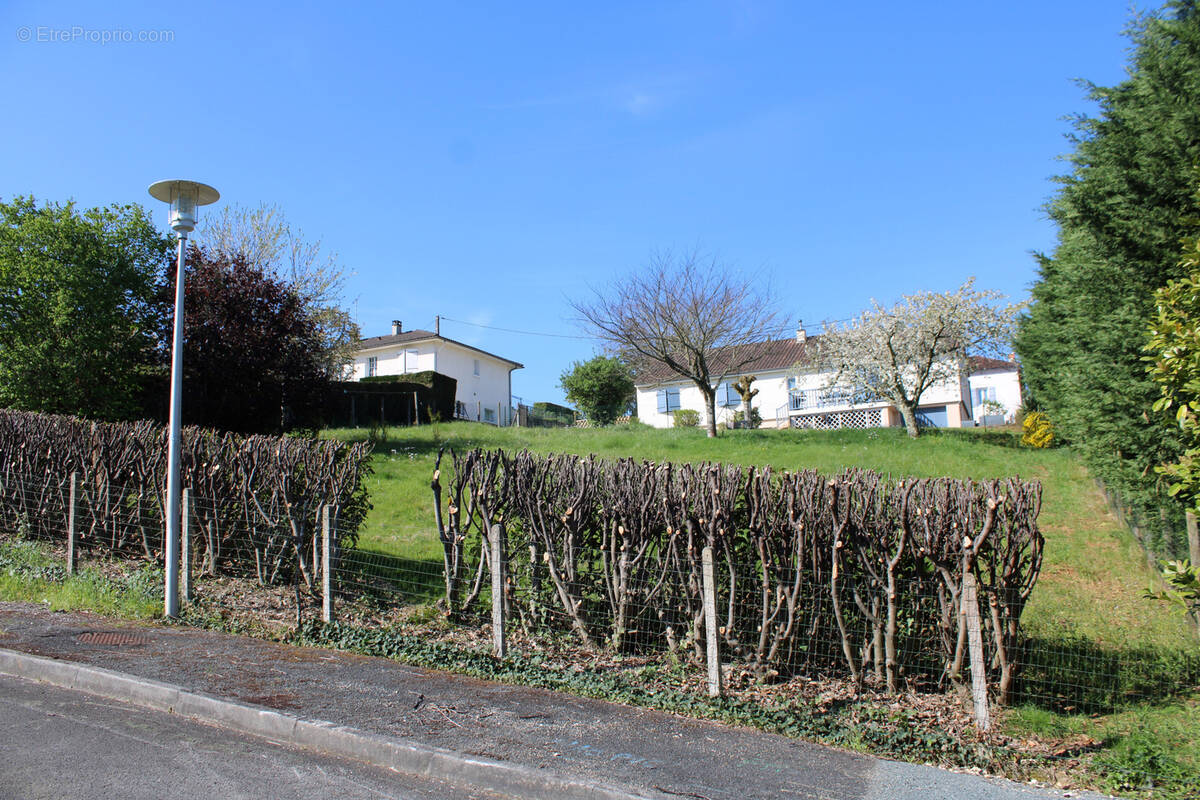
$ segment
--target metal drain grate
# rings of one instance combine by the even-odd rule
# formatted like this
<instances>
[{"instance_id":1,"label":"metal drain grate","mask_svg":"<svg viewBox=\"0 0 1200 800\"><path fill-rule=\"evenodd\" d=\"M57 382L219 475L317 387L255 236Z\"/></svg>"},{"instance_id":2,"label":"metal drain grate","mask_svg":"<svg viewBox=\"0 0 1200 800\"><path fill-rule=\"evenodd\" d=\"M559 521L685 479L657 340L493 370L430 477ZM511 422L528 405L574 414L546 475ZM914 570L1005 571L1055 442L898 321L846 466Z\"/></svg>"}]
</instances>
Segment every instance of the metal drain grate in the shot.
<instances>
[{"instance_id":1,"label":"metal drain grate","mask_svg":"<svg viewBox=\"0 0 1200 800\"><path fill-rule=\"evenodd\" d=\"M94 631L80 634L75 637L76 642L82 644L110 646L135 646L145 644L149 641L146 637L130 633L116 632L100 632Z\"/></svg>"}]
</instances>

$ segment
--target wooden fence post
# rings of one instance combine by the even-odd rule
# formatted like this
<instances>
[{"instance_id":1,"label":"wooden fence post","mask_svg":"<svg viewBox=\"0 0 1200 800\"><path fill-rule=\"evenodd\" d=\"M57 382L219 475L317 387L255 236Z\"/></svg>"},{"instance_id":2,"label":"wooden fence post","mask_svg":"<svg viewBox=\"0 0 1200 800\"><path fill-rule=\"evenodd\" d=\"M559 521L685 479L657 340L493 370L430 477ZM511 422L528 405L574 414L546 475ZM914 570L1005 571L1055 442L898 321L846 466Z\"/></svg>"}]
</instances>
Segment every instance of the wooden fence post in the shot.
<instances>
[{"instance_id":1,"label":"wooden fence post","mask_svg":"<svg viewBox=\"0 0 1200 800\"><path fill-rule=\"evenodd\" d=\"M705 625L708 669L708 695L713 698L722 694L722 678L719 649L719 633L717 621L716 586L713 554L711 547L707 546L702 549L702 561Z\"/></svg>"},{"instance_id":2,"label":"wooden fence post","mask_svg":"<svg viewBox=\"0 0 1200 800\"><path fill-rule=\"evenodd\" d=\"M189 529L189 522L191 515L191 495L190 488L184 487L181 492L181 525L180 530L181 544L180 591L182 601L186 603L192 599L190 594L192 565L191 550L191 539Z\"/></svg>"},{"instance_id":3,"label":"wooden fence post","mask_svg":"<svg viewBox=\"0 0 1200 800\"><path fill-rule=\"evenodd\" d=\"M1193 566L1200 566L1200 531L1198 531L1197 520L1195 514L1191 511L1186 511L1185 516L1188 542L1189 558Z\"/></svg>"},{"instance_id":4,"label":"wooden fence post","mask_svg":"<svg viewBox=\"0 0 1200 800\"><path fill-rule=\"evenodd\" d=\"M322 608L322 622L329 623L333 621L332 554L331 508L325 503L322 507L322 531L321 535L322 569L321 568L323 601Z\"/></svg>"},{"instance_id":5,"label":"wooden fence post","mask_svg":"<svg viewBox=\"0 0 1200 800\"><path fill-rule=\"evenodd\" d=\"M491 526L490 533L492 584L492 622L494 646L494 654L499 658L505 658L507 653L504 620L504 557L502 543L502 525L496 524Z\"/></svg>"},{"instance_id":6,"label":"wooden fence post","mask_svg":"<svg viewBox=\"0 0 1200 800\"><path fill-rule=\"evenodd\" d=\"M72 472L70 478L68 505L67 570L68 575L74 575L76 566L76 504L78 473Z\"/></svg>"},{"instance_id":7,"label":"wooden fence post","mask_svg":"<svg viewBox=\"0 0 1200 800\"><path fill-rule=\"evenodd\" d=\"M990 730L990 717L988 703L986 672L976 580L969 564L963 572L962 612L965 616L968 634L968 644L970 659L972 690L976 725L980 730L986 732Z\"/></svg>"}]
</instances>

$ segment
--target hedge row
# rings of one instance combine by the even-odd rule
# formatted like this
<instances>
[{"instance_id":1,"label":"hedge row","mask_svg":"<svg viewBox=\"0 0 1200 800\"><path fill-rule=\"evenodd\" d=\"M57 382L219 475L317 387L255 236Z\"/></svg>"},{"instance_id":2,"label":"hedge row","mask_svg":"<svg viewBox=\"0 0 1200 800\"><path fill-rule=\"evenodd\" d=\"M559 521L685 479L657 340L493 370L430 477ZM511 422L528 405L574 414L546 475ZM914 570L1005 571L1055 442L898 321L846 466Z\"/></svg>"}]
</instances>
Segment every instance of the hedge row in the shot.
<instances>
[{"instance_id":1,"label":"hedge row","mask_svg":"<svg viewBox=\"0 0 1200 800\"><path fill-rule=\"evenodd\" d=\"M181 460L182 482L192 496L189 530L198 563L212 575L219 569L251 572L263 583L292 577L297 564L305 581L313 579L299 553L309 552L319 521L320 507L327 503L338 507L340 544L350 546L369 507L363 480L368 471L369 445L286 437L244 436L188 427L183 431ZM139 552L152 559L160 556L164 516L168 430L151 422L99 423L69 417L0 410L0 529L60 539L66 528L71 474L77 475L76 527L81 545L116 552Z\"/></svg>"},{"instance_id":2,"label":"hedge row","mask_svg":"<svg viewBox=\"0 0 1200 800\"><path fill-rule=\"evenodd\" d=\"M1044 542L1037 525L1041 485L1013 479L976 482L946 479L895 480L861 469L832 475L707 464L698 466L477 450L453 456L453 471L443 479L439 469L432 482L444 552L447 607L460 615L483 601L483 578L491 535L503 536L509 579L505 600L529 631L570 631L586 647L640 652L667 651L700 657L705 636L702 596L702 550L711 547L717 561L722 649L764 674L842 675L858 681L870 678L896 692L902 683L958 682L965 669L969 617L976 616L985 642L988 676L1001 703L1009 697L1018 668L1020 616L1039 573Z\"/></svg>"}]
</instances>

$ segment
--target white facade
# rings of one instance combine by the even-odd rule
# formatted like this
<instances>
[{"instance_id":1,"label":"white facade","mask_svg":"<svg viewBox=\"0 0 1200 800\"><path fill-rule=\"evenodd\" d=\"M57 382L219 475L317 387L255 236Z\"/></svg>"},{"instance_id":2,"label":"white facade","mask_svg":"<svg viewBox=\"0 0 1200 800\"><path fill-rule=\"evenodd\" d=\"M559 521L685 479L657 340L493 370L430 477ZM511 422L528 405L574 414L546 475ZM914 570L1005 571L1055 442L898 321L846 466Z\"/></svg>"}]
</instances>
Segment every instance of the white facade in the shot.
<instances>
[{"instance_id":1,"label":"white facade","mask_svg":"<svg viewBox=\"0 0 1200 800\"><path fill-rule=\"evenodd\" d=\"M414 331L409 333L364 340L355 356L351 381L373 376L400 375L432 370L457 380L456 401L460 418L504 425L513 423L511 373L524 365L426 331Z\"/></svg>"},{"instance_id":2,"label":"white facade","mask_svg":"<svg viewBox=\"0 0 1200 800\"><path fill-rule=\"evenodd\" d=\"M1007 423L1013 422L1022 404L1020 379L1017 367L1013 366L978 370L972 373L969 379L969 385L973 417L976 423L982 423L986 410L982 405L982 401L990 400L999 404L1003 409L1002 414Z\"/></svg>"},{"instance_id":3,"label":"white facade","mask_svg":"<svg viewBox=\"0 0 1200 800\"><path fill-rule=\"evenodd\" d=\"M863 401L827 390L832 373L789 368L757 371L751 388L759 390L750 403L762 417L762 427L890 427L903 424L900 413L886 401ZM676 380L636 386L638 420L657 428L673 427L675 402L681 409L691 409L699 412L701 426L707 422L704 400L699 388L691 380ZM958 378L937 382L922 395L918 411L928 423L941 427L959 427L972 424L969 414L970 396L967 378L964 371ZM739 379L735 377L718 384L716 415L717 424L724 423L731 427L735 412L741 409L741 400L734 390L727 395L721 386ZM667 403L671 410L661 411L664 391L669 393ZM727 396L730 405L722 404Z\"/></svg>"}]
</instances>

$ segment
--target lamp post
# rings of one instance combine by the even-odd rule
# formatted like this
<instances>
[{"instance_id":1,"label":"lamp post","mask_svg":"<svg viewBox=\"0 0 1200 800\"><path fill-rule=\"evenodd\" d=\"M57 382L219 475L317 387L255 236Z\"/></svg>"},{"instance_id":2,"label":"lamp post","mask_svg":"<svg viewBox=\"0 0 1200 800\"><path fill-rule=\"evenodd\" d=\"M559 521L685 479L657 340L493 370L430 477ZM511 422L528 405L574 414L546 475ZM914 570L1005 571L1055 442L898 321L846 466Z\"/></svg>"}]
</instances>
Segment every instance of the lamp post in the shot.
<instances>
[{"instance_id":1,"label":"lamp post","mask_svg":"<svg viewBox=\"0 0 1200 800\"><path fill-rule=\"evenodd\" d=\"M164 551L165 563L164 608L166 617L177 618L179 611L178 589L181 515L180 510L180 474L183 338L184 268L187 235L195 229L198 206L214 203L220 196L214 187L191 181L177 180L155 182L149 188L150 195L156 199L170 204L169 224L178 236L178 247L171 374L167 487L168 498L166 516Z\"/></svg>"}]
</instances>

